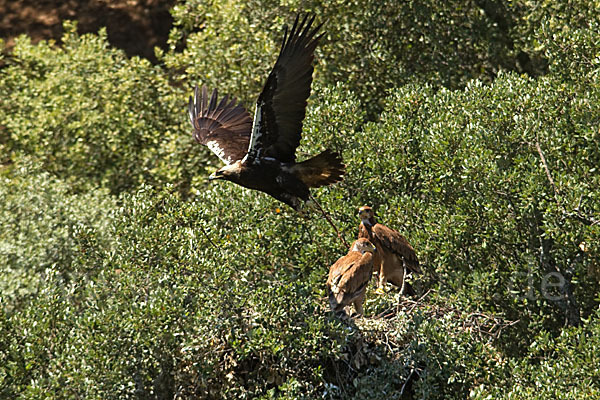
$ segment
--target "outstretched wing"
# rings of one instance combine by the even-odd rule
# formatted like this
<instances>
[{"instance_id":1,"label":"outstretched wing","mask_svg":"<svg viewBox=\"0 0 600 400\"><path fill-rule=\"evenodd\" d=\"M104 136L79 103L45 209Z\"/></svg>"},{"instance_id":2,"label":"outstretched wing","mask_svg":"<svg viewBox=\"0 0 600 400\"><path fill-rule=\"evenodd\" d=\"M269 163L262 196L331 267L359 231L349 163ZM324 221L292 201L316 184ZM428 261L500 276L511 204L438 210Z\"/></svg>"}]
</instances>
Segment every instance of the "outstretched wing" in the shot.
<instances>
[{"instance_id":1,"label":"outstretched wing","mask_svg":"<svg viewBox=\"0 0 600 400\"><path fill-rule=\"evenodd\" d=\"M190 95L188 109L189 117L194 130L193 135L194 139L200 143L206 145L223 161L227 164L231 164L237 160L241 160L246 155L250 138L252 119L247 110L236 102L235 98L230 99L227 95L218 103L218 91L214 89L209 100L206 86L202 86L202 93L196 85L193 99Z\"/></svg>"},{"instance_id":2,"label":"outstretched wing","mask_svg":"<svg viewBox=\"0 0 600 400\"><path fill-rule=\"evenodd\" d=\"M281 49L277 60L257 101L251 142L248 151L248 157L250 161L260 157L271 157L286 163L295 162L295 151L300 142L302 129L302 122L305 116L305 110L310 93L312 80L314 51L322 34L315 37L322 24L311 30L314 17L310 18L306 15L300 23L298 15L289 34L286 27Z\"/></svg>"},{"instance_id":3,"label":"outstretched wing","mask_svg":"<svg viewBox=\"0 0 600 400\"><path fill-rule=\"evenodd\" d=\"M408 269L416 273L422 273L416 253L405 237L398 232L384 225L377 223L372 228L374 234L386 249L391 251L403 257L404 260Z\"/></svg>"}]
</instances>

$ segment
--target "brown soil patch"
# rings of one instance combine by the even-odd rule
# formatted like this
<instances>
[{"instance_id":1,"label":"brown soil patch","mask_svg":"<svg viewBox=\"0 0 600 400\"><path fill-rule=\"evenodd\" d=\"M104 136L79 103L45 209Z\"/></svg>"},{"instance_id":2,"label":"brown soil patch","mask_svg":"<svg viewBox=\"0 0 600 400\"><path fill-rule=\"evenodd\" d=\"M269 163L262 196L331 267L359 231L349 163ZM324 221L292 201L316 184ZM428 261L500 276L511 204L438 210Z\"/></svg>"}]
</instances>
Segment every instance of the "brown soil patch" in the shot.
<instances>
[{"instance_id":1,"label":"brown soil patch","mask_svg":"<svg viewBox=\"0 0 600 400\"><path fill-rule=\"evenodd\" d=\"M78 29L80 33L97 32L100 27L106 27L109 41L113 46L123 49L129 56L138 55L156 62L154 47L165 48L172 20L169 10L176 0L93 0L87 1L65 0L0 0L0 37L6 40L9 46L13 43L15 37L21 34L27 34L36 42L40 40L54 39L59 42L62 32L62 21L68 19L78 21Z\"/></svg>"}]
</instances>

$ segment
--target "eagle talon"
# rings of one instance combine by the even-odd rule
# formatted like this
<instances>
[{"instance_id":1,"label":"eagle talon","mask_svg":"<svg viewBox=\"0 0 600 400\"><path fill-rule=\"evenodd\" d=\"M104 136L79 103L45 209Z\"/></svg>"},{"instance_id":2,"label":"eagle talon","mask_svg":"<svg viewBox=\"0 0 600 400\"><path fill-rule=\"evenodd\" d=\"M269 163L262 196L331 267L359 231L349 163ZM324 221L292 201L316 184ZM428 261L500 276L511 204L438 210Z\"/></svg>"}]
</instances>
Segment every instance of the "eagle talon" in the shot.
<instances>
[{"instance_id":1,"label":"eagle talon","mask_svg":"<svg viewBox=\"0 0 600 400\"><path fill-rule=\"evenodd\" d=\"M299 208L297 211L300 217L306 220L308 220L310 219L310 215L308 211L304 208Z\"/></svg>"},{"instance_id":2,"label":"eagle talon","mask_svg":"<svg viewBox=\"0 0 600 400\"><path fill-rule=\"evenodd\" d=\"M375 291L376 294L381 295L385 294L386 293L384 289L380 287L378 287Z\"/></svg>"},{"instance_id":3,"label":"eagle talon","mask_svg":"<svg viewBox=\"0 0 600 400\"><path fill-rule=\"evenodd\" d=\"M316 210L317 208L316 204L311 197L310 199L305 202L303 208L309 210Z\"/></svg>"}]
</instances>

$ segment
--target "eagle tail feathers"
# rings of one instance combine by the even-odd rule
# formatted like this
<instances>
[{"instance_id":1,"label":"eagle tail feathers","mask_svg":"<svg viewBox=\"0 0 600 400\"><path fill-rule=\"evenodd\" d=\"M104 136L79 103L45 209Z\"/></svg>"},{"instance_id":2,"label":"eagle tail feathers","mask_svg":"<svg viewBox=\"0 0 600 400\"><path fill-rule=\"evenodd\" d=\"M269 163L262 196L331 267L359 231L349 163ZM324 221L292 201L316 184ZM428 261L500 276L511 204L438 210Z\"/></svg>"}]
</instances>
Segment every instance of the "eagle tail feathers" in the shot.
<instances>
[{"instance_id":1,"label":"eagle tail feathers","mask_svg":"<svg viewBox=\"0 0 600 400\"><path fill-rule=\"evenodd\" d=\"M343 163L340 155L330 150L326 150L321 153L307 160L296 164L291 168L291 172L309 187L316 188L334 183L342 180L343 175L345 171L345 166Z\"/></svg>"}]
</instances>

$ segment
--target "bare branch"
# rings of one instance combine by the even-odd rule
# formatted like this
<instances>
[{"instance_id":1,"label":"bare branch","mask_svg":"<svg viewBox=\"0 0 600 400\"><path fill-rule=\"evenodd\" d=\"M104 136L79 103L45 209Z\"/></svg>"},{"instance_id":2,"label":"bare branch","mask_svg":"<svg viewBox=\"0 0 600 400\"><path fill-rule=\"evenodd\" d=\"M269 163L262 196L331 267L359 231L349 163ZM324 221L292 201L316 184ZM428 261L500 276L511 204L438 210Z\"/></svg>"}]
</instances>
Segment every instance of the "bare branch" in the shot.
<instances>
[{"instance_id":1,"label":"bare branch","mask_svg":"<svg viewBox=\"0 0 600 400\"><path fill-rule=\"evenodd\" d=\"M551 174L543 152L540 145L538 133L536 131L536 140L535 145L543 165L545 170L546 175L553 189L556 202L559 207L564 210L564 208L560 202L559 197L559 192L555 184Z\"/></svg>"},{"instance_id":2,"label":"bare branch","mask_svg":"<svg viewBox=\"0 0 600 400\"><path fill-rule=\"evenodd\" d=\"M342 236L337 228L329 216L324 210L319 203L313 196L314 195L310 194L310 198L316 205L319 209L323 215L324 217L334 229L338 237L342 242L344 246L348 249L350 247L343 237Z\"/></svg>"}]
</instances>

